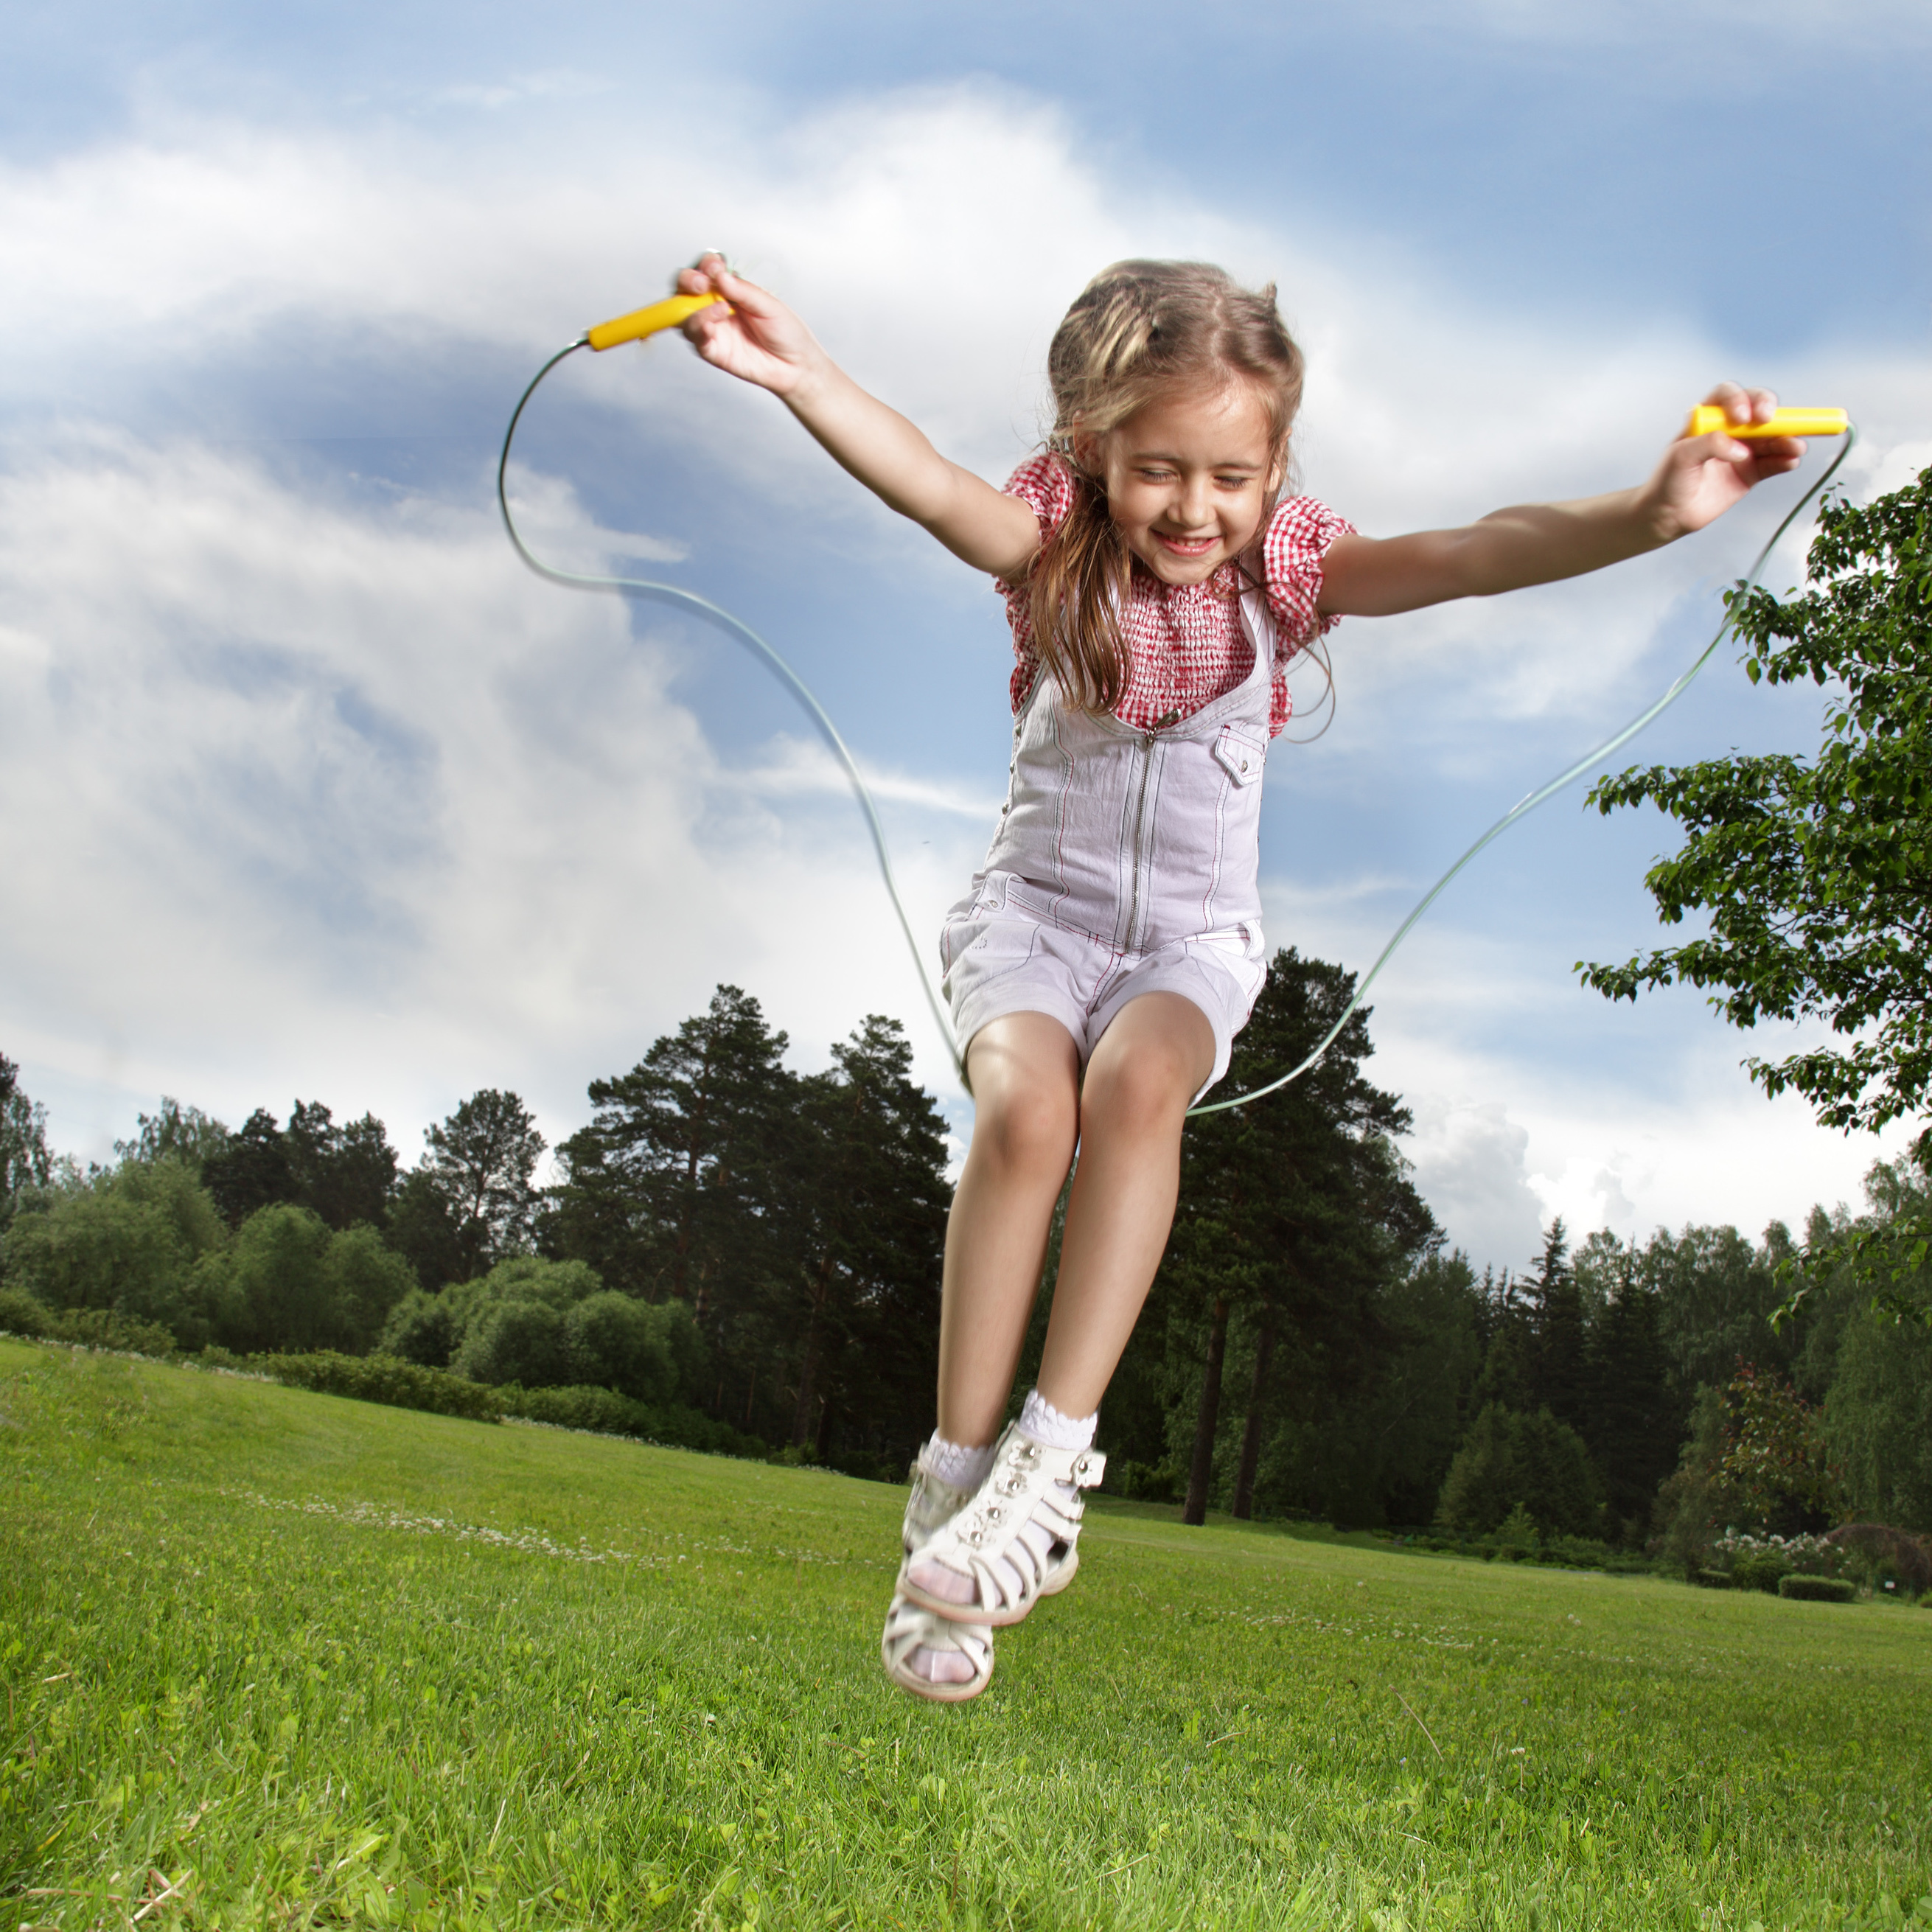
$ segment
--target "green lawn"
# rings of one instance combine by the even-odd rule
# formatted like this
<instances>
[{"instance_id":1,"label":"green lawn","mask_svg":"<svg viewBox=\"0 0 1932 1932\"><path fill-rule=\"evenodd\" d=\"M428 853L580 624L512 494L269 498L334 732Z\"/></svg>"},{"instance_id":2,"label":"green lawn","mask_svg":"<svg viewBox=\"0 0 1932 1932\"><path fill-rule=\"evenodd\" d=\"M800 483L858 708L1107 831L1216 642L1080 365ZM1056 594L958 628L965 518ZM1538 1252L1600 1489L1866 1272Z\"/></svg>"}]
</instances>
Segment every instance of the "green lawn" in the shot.
<instances>
[{"instance_id":1,"label":"green lawn","mask_svg":"<svg viewBox=\"0 0 1932 1932\"><path fill-rule=\"evenodd\" d=\"M1884 1604L1841 1607L1384 1552L1228 1526L1187 1532L1157 1512L1100 1505L1076 1586L1002 1640L993 1687L976 1705L930 1708L891 1689L876 1662L901 1498L886 1486L536 1429L434 1418L185 1370L0 1342L0 1673L9 1702L0 1783L0 1906L14 1926L365 1924L724 1927L1811 1927L1932 1922L1932 1613Z\"/></svg>"}]
</instances>

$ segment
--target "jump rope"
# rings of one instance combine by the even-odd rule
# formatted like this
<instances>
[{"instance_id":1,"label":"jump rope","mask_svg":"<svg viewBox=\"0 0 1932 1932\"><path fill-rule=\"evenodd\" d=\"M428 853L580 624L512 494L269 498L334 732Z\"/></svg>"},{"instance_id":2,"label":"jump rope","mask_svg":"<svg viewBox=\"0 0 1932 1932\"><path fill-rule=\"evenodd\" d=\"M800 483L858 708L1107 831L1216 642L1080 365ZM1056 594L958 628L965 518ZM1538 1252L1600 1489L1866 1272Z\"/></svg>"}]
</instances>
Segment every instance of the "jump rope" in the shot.
<instances>
[{"instance_id":1,"label":"jump rope","mask_svg":"<svg viewBox=\"0 0 1932 1932\"><path fill-rule=\"evenodd\" d=\"M688 610L726 632L751 650L797 700L841 764L866 821L884 884L912 956L922 990L961 1079L970 1092L963 1057L898 890L880 817L858 765L825 707L785 658L758 633L722 607L679 586L647 580L571 572L546 562L530 550L517 528L507 492L507 470L516 429L537 388L560 363L583 348L598 352L676 326L719 297L680 294L592 328L547 360L529 384L512 413L502 443L497 472L497 498L508 538L521 560L539 577L571 588L604 591ZM1692 410L1685 434L1692 437L1721 430L1742 442L1785 437L1841 436L1844 440L1832 462L1777 526L1727 603L1725 616L1708 645L1662 694L1622 729L1520 800L1472 842L1420 898L1358 982L1353 996L1328 1033L1300 1063L1280 1078L1246 1093L1190 1108L1190 1118L1243 1107L1282 1090L1314 1067L1344 1028L1391 956L1442 892L1493 840L1533 810L1628 743L1684 693L1732 630L1734 613L1757 584L1774 547L1843 465L1856 442L1856 429L1842 409L1781 409L1764 424L1733 427L1720 407L1702 404Z\"/></svg>"}]
</instances>

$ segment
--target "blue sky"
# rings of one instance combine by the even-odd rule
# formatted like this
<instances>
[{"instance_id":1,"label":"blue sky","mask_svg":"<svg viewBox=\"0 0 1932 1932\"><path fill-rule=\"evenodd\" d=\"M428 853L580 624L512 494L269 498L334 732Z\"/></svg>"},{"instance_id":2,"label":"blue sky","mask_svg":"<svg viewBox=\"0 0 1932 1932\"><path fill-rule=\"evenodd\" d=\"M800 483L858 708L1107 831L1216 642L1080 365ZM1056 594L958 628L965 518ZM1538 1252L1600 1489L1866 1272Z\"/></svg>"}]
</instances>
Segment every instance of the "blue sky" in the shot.
<instances>
[{"instance_id":1,"label":"blue sky","mask_svg":"<svg viewBox=\"0 0 1932 1932\"><path fill-rule=\"evenodd\" d=\"M1724 374L1854 409L1868 438L1850 475L1864 495L1932 462L1932 237L1926 196L1932 26L1919 6L1400 4L888 8L132 7L22 10L1 86L0 828L11 915L0 958L0 1034L65 1148L97 1156L165 1090L234 1119L296 1095L385 1117L402 1147L478 1084L517 1087L554 1138L581 1122L585 1082L620 1070L726 978L757 993L810 1066L868 1010L899 1013L961 1131L970 1119L922 1011L849 801L790 703L728 643L680 621L555 592L518 572L490 517L489 468L506 410L538 358L590 321L655 296L678 260L716 243L795 301L847 364L985 474L1003 476L1036 434L1045 341L1093 269L1124 253L1202 255L1280 286L1313 372L1296 455L1305 486L1377 532L1636 480L1688 404ZM1460 880L1376 991L1376 1076L1414 1106L1418 1180L1478 1263L1523 1263L1548 1213L1628 1234L1692 1217L1745 1226L1856 1195L1876 1144L1827 1136L1744 1082L1744 1050L1692 995L1610 1009L1570 970L1652 938L1640 874L1666 835L1654 820L1589 818L1560 800ZM1004 770L1005 634L987 587L862 496L771 406L662 343L566 368L530 424L518 496L559 555L645 562L739 611L793 656L877 778L916 917L932 928L982 850ZM1271 769L1264 860L1272 938L1364 967L1418 892L1498 811L1637 709L1691 656L1779 506L1769 494L1702 538L1593 580L1335 633L1336 724ZM1634 755L1664 760L1812 740L1816 696L1751 692L1726 654Z\"/></svg>"}]
</instances>

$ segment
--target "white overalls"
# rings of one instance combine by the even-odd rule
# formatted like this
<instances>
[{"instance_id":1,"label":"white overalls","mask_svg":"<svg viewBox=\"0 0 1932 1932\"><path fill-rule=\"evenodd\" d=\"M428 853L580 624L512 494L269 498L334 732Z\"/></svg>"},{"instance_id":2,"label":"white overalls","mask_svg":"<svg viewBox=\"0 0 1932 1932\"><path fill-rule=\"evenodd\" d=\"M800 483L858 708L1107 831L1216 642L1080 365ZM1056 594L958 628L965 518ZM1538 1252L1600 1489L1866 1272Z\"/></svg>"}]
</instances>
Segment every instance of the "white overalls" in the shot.
<instances>
[{"instance_id":1,"label":"white overalls","mask_svg":"<svg viewBox=\"0 0 1932 1932\"><path fill-rule=\"evenodd\" d=\"M1214 1029L1216 1057L1204 1091L1226 1073L1233 1040L1246 1022L1267 975L1258 886L1259 820L1276 632L1263 593L1252 589L1240 599L1241 628L1253 650L1253 664L1243 682L1184 720L1145 730L1066 705L1052 675L1042 666L1016 719L1007 802L974 891L949 912L940 940L946 988L962 1051L988 1022L1016 1010L1045 1012L1067 1026L1084 1064L1108 1025L1131 999L1155 991L1178 992L1200 1009Z\"/></svg>"}]
</instances>

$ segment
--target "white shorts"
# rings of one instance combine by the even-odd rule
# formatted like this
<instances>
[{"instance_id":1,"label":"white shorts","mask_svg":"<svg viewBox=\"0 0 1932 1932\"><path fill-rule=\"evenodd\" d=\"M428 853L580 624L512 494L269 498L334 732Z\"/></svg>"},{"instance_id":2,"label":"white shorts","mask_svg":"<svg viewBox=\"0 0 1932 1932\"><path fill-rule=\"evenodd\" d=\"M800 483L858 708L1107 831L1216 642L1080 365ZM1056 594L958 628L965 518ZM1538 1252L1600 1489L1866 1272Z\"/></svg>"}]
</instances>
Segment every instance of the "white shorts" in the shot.
<instances>
[{"instance_id":1,"label":"white shorts","mask_svg":"<svg viewBox=\"0 0 1932 1932\"><path fill-rule=\"evenodd\" d=\"M1226 1075L1234 1038L1245 1024L1267 978L1264 940L1258 928L1245 924L1182 938L1140 954L1124 954L1090 935L1045 922L1009 905L997 908L970 903L946 920L940 940L944 982L962 1054L977 1032L992 1021L1015 1012L1039 1012L1061 1022L1074 1039L1083 1069L1106 1028L1131 1000L1156 992L1177 993L1198 1007L1209 1022L1216 1042L1214 1066L1196 1101Z\"/></svg>"}]
</instances>

